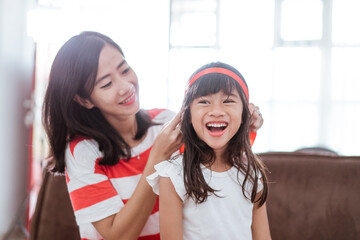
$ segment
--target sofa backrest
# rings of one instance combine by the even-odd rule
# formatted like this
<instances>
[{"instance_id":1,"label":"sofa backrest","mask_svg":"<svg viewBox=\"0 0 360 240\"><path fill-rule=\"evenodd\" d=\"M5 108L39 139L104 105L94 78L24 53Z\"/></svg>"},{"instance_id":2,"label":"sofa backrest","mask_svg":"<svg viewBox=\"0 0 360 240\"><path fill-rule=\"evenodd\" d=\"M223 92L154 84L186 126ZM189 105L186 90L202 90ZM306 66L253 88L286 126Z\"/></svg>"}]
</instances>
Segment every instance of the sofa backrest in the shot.
<instances>
[{"instance_id":1,"label":"sofa backrest","mask_svg":"<svg viewBox=\"0 0 360 240\"><path fill-rule=\"evenodd\" d=\"M78 227L76 223L74 214L67 189L65 177L64 175L58 175L56 176L45 171L40 190L38 196L34 214L32 216L30 228L30 240L80 240L80 236Z\"/></svg>"},{"instance_id":2,"label":"sofa backrest","mask_svg":"<svg viewBox=\"0 0 360 240\"><path fill-rule=\"evenodd\" d=\"M276 152L259 154L270 171L269 176L269 193L267 203L268 214L271 233L274 240L288 239L295 240L314 239L319 240L324 239L329 240L334 239L360 239L360 157L328 156L294 152Z\"/></svg>"},{"instance_id":3,"label":"sofa backrest","mask_svg":"<svg viewBox=\"0 0 360 240\"><path fill-rule=\"evenodd\" d=\"M267 206L272 240L281 240L285 239L294 240L314 239L319 240L360 239L360 157L324 156L314 154L277 152L279 153L266 153L260 154L269 170L269 191ZM32 240L60 240L67 239L76 240L80 238L74 215L67 190L64 176L55 176L46 172L39 194L35 212L32 219L30 232Z\"/></svg>"}]
</instances>

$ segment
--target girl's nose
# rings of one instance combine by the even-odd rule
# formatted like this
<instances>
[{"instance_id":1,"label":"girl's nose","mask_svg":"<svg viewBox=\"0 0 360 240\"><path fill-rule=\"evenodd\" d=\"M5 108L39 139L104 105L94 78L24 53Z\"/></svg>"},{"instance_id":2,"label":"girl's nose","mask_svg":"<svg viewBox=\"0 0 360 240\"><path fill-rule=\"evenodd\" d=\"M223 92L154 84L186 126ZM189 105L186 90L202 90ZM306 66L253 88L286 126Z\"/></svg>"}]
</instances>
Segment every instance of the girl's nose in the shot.
<instances>
[{"instance_id":1,"label":"girl's nose","mask_svg":"<svg viewBox=\"0 0 360 240\"><path fill-rule=\"evenodd\" d=\"M209 112L209 115L215 117L219 117L224 116L225 112L224 114L224 110L223 107L219 104L212 104L211 108Z\"/></svg>"}]
</instances>

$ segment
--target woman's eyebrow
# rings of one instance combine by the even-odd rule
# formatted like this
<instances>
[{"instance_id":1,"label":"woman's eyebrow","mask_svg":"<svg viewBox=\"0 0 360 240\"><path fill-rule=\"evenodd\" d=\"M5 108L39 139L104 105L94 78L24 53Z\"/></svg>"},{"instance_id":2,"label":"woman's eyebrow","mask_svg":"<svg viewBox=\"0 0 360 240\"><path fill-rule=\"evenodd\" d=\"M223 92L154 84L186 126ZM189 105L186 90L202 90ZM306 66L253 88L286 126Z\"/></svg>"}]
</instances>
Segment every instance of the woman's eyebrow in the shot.
<instances>
[{"instance_id":1,"label":"woman's eyebrow","mask_svg":"<svg viewBox=\"0 0 360 240\"><path fill-rule=\"evenodd\" d=\"M124 58L117 67L117 69L120 69L126 62L126 61Z\"/></svg>"},{"instance_id":2,"label":"woman's eyebrow","mask_svg":"<svg viewBox=\"0 0 360 240\"><path fill-rule=\"evenodd\" d=\"M111 75L109 74L107 74L101 77L95 81L95 85L97 84L109 76ZM117 70L121 68L121 66L122 66L127 62L125 61L127 60L123 59L116 68Z\"/></svg>"}]
</instances>

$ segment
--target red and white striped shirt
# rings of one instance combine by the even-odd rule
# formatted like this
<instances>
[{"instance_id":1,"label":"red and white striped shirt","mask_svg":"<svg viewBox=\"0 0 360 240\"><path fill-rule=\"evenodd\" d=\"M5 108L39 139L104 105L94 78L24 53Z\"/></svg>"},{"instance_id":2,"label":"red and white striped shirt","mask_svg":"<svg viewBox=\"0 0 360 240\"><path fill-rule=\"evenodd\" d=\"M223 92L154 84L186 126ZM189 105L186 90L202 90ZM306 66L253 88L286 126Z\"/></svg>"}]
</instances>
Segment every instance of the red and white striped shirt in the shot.
<instances>
[{"instance_id":1,"label":"red and white striped shirt","mask_svg":"<svg viewBox=\"0 0 360 240\"><path fill-rule=\"evenodd\" d=\"M154 122L161 124L159 125L151 126L148 130L147 134L142 143L131 149L131 159L127 161L120 159L119 163L113 166L98 165L98 160L102 158L103 154L99 151L98 144L95 140L89 138L81 137L76 138L68 144L65 155L66 163L66 175L68 190L77 222L79 226L81 239L102 239L102 237L96 230L91 223L105 218L119 212L135 190L147 161L153 143L156 137L160 133L163 124L169 121L174 116L174 112L162 109L154 109L148 111ZM139 239L144 240L160 240L159 230L158 201L157 200L152 212L140 235Z\"/></svg>"}]
</instances>

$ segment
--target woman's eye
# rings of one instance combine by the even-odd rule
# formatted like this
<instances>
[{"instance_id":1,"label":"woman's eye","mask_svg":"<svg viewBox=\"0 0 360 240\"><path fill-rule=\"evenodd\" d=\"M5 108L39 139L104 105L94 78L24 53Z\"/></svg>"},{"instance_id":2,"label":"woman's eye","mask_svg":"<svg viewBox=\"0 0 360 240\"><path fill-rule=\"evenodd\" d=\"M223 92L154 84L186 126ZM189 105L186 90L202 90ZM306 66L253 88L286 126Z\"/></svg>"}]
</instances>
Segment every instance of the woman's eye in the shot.
<instances>
[{"instance_id":1,"label":"woman's eye","mask_svg":"<svg viewBox=\"0 0 360 240\"><path fill-rule=\"evenodd\" d=\"M108 83L100 87L101 88L106 88L110 86L111 86L112 82L108 82Z\"/></svg>"},{"instance_id":2,"label":"woman's eye","mask_svg":"<svg viewBox=\"0 0 360 240\"><path fill-rule=\"evenodd\" d=\"M127 68L121 72L123 73L121 74L125 74L129 72L130 68L129 66L128 68Z\"/></svg>"},{"instance_id":3,"label":"woman's eye","mask_svg":"<svg viewBox=\"0 0 360 240\"><path fill-rule=\"evenodd\" d=\"M206 100L200 100L199 103L202 104L208 104L210 102Z\"/></svg>"}]
</instances>

